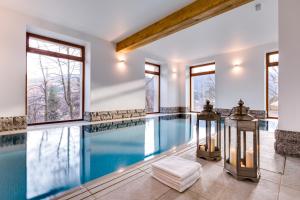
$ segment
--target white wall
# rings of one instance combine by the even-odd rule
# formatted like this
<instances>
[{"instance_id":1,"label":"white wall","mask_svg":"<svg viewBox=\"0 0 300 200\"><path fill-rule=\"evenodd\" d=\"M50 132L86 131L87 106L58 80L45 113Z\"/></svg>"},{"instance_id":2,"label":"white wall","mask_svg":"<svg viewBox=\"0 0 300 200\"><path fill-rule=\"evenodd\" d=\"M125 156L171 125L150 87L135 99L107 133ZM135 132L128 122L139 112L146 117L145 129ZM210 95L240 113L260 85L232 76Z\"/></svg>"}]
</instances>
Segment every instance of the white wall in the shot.
<instances>
[{"instance_id":1,"label":"white wall","mask_svg":"<svg viewBox=\"0 0 300 200\"><path fill-rule=\"evenodd\" d=\"M13 14L0 10L0 22L1 26L0 37L0 71L1 69L0 78L0 92L1 90L0 106L1 116L16 116L25 114L25 88L26 60L25 53L26 49L25 42L25 33L26 25L22 26L19 22L22 18L16 18Z\"/></svg>"},{"instance_id":2,"label":"white wall","mask_svg":"<svg viewBox=\"0 0 300 200\"><path fill-rule=\"evenodd\" d=\"M229 109L236 105L240 97L244 100L246 105L255 110L265 110L265 70L266 72L265 63L265 57L267 52L278 50L277 43L271 43L239 51L228 53L190 61L186 65L186 79L185 83L187 88L185 101L187 106L189 107L189 66L211 62L216 62L216 72L215 76L216 82L216 108L225 108ZM240 67L233 68L234 63L240 63Z\"/></svg>"},{"instance_id":3,"label":"white wall","mask_svg":"<svg viewBox=\"0 0 300 200\"><path fill-rule=\"evenodd\" d=\"M279 74L279 124L278 128L282 130L296 131L300 132L300 125L299 121L300 117L300 94L299 90L300 82L300 57L299 59L300 51L300 27L299 23L300 15L300 0L279 0L279 49L280 53Z\"/></svg>"},{"instance_id":4,"label":"white wall","mask_svg":"<svg viewBox=\"0 0 300 200\"><path fill-rule=\"evenodd\" d=\"M172 107L185 106L182 102L183 93L182 93L185 89L183 84L184 76L182 76L184 69L181 64L172 62L168 61L162 65L161 82L161 106L164 107Z\"/></svg>"},{"instance_id":5,"label":"white wall","mask_svg":"<svg viewBox=\"0 0 300 200\"><path fill-rule=\"evenodd\" d=\"M23 15L0 7L0 22L1 26L0 37L0 89L1 93L0 104L0 117L10 116L25 115L26 57L26 31L37 33L86 46L87 57L86 64L86 103L85 107L86 111L102 111L122 109L145 109L144 70L144 63L146 58L150 57L159 61L159 58L147 54L139 50L132 52L125 56L125 63L119 63L115 50L114 44L98 38L73 30L31 17ZM162 84L162 87L168 88L167 90L169 95L173 91L177 90L176 86L172 87L170 85L172 81L168 78L166 73L166 77L161 78L166 81L166 85ZM177 106L178 101L175 92L174 96L170 96L169 100L165 101L164 105L169 106L167 101L171 101L171 106ZM167 68L168 64L163 64L162 68ZM165 94L162 89L162 97Z\"/></svg>"}]
</instances>

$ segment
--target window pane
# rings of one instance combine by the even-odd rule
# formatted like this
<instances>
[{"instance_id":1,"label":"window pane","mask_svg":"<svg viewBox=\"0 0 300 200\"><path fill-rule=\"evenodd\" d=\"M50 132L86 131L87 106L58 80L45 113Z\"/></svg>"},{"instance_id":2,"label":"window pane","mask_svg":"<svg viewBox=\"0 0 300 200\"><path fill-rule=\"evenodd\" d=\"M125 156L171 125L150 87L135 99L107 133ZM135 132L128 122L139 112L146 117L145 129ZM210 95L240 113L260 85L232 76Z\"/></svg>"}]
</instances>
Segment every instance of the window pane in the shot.
<instances>
[{"instance_id":1,"label":"window pane","mask_svg":"<svg viewBox=\"0 0 300 200\"><path fill-rule=\"evenodd\" d=\"M159 112L159 77L158 75L148 74L146 72L145 76L146 82L146 112L149 113Z\"/></svg>"},{"instance_id":2,"label":"window pane","mask_svg":"<svg viewBox=\"0 0 300 200\"><path fill-rule=\"evenodd\" d=\"M28 122L29 124L59 121L82 119L82 62L75 61L30 53L27 53L27 108Z\"/></svg>"},{"instance_id":3,"label":"window pane","mask_svg":"<svg viewBox=\"0 0 300 200\"><path fill-rule=\"evenodd\" d=\"M152 65L148 64L145 64L145 70L148 71L155 72L159 72L159 67L157 66Z\"/></svg>"},{"instance_id":4,"label":"window pane","mask_svg":"<svg viewBox=\"0 0 300 200\"><path fill-rule=\"evenodd\" d=\"M209 75L205 75L195 76L191 77L191 105L191 110L194 111L199 112L203 110L203 107L206 101L206 100L210 100L212 104L215 104L215 74L207 74Z\"/></svg>"},{"instance_id":5,"label":"window pane","mask_svg":"<svg viewBox=\"0 0 300 200\"><path fill-rule=\"evenodd\" d=\"M79 48L74 47L56 43L50 41L44 40L38 38L30 37L29 40L29 47L36 48L36 49L45 50L58 53L74 56L79 57L83 56L82 55L81 49Z\"/></svg>"},{"instance_id":6,"label":"window pane","mask_svg":"<svg viewBox=\"0 0 300 200\"><path fill-rule=\"evenodd\" d=\"M268 113L269 117L278 117L278 71L278 66L274 66L276 67L268 67L268 105Z\"/></svg>"},{"instance_id":7,"label":"window pane","mask_svg":"<svg viewBox=\"0 0 300 200\"><path fill-rule=\"evenodd\" d=\"M279 54L273 54L269 55L269 61L270 63L279 62Z\"/></svg>"},{"instance_id":8,"label":"window pane","mask_svg":"<svg viewBox=\"0 0 300 200\"><path fill-rule=\"evenodd\" d=\"M215 71L215 64L210 65L196 67L193 67L191 72L192 74L205 72L210 71Z\"/></svg>"}]
</instances>

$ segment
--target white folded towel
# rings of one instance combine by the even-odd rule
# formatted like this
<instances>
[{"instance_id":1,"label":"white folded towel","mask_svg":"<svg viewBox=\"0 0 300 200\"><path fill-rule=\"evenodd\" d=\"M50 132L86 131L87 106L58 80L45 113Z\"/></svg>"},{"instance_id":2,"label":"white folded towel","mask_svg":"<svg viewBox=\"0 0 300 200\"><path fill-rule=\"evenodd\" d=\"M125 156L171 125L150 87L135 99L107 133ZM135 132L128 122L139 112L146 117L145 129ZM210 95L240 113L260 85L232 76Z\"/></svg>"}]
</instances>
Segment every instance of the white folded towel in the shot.
<instances>
[{"instance_id":1,"label":"white folded towel","mask_svg":"<svg viewBox=\"0 0 300 200\"><path fill-rule=\"evenodd\" d=\"M153 177L161 182L174 189L180 192L182 192L189 188L190 187L199 179L200 175L200 173L199 172L195 172L195 174L194 174L187 179L188 180L183 182L185 183L181 184L177 184L168 179L165 178L165 177L154 174L152 174Z\"/></svg>"},{"instance_id":2,"label":"white folded towel","mask_svg":"<svg viewBox=\"0 0 300 200\"><path fill-rule=\"evenodd\" d=\"M181 158L177 156L171 156L158 161L152 164L152 176L161 182L176 190L180 192L184 191L192 185L199 179L201 166L199 163Z\"/></svg>"},{"instance_id":3,"label":"white folded towel","mask_svg":"<svg viewBox=\"0 0 300 200\"><path fill-rule=\"evenodd\" d=\"M179 180L183 180L190 176L200 169L201 165L198 163L193 161L187 160L177 156L172 156L165 158L158 161L152 164L152 169L155 168L159 169Z\"/></svg>"},{"instance_id":4,"label":"white folded towel","mask_svg":"<svg viewBox=\"0 0 300 200\"><path fill-rule=\"evenodd\" d=\"M161 171L158 171L154 169L153 171L152 169L152 176L157 177L168 182L170 182L174 185L179 187L183 187L188 184L195 179L198 179L200 176L200 171L197 171L193 174L185 179L180 181L172 176L169 175L165 173L161 173Z\"/></svg>"}]
</instances>

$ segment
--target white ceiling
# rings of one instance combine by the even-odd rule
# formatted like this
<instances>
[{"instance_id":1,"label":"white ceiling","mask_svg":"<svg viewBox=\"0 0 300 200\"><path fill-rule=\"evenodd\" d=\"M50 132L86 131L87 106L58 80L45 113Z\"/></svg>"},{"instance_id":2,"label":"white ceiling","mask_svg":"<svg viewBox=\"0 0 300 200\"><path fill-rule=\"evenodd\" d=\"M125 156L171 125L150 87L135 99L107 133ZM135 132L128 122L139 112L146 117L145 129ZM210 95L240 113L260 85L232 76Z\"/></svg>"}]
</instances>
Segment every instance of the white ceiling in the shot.
<instances>
[{"instance_id":1,"label":"white ceiling","mask_svg":"<svg viewBox=\"0 0 300 200\"><path fill-rule=\"evenodd\" d=\"M144 27L179 9L194 1L192 0L0 0L0 6L8 8L29 15L33 16L61 25L77 30L102 38L109 41L118 41L134 33Z\"/></svg>"},{"instance_id":2,"label":"white ceiling","mask_svg":"<svg viewBox=\"0 0 300 200\"><path fill-rule=\"evenodd\" d=\"M177 10L194 1L195 0L0 0L0 6L5 7L58 24L102 38L106 40L116 42L132 34L146 26ZM141 48L143 50L166 59L176 61L184 61L232 51L266 43L278 41L278 0L254 0L256 1L206 21L157 41ZM254 5L259 2L262 3L262 10L258 12L255 11Z\"/></svg>"},{"instance_id":3,"label":"white ceiling","mask_svg":"<svg viewBox=\"0 0 300 200\"><path fill-rule=\"evenodd\" d=\"M278 0L257 0L253 2L216 17L193 26L189 28L174 34L143 47L141 49L150 53L175 62L179 62L188 61L209 56L243 49L255 46L278 41ZM261 11L255 11L255 4L261 3L262 7Z\"/></svg>"}]
</instances>

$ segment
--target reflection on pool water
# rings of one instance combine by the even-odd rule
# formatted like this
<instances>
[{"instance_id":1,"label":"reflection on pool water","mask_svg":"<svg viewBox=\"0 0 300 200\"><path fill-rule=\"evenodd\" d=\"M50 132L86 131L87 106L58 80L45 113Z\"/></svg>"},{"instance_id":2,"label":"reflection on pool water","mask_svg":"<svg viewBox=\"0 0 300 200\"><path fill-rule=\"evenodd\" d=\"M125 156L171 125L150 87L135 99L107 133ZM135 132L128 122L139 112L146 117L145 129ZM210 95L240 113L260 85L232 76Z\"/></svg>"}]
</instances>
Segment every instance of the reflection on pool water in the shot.
<instances>
[{"instance_id":1,"label":"reflection on pool water","mask_svg":"<svg viewBox=\"0 0 300 200\"><path fill-rule=\"evenodd\" d=\"M191 118L190 115L171 115L173 116L135 120L84 126L78 126L48 129L35 131L29 131L23 134L0 136L0 191L1 199L39 199L48 198L58 193L80 185L94 179L115 171L122 170L126 167L140 161L147 159L156 154L160 153L187 142L192 138L190 122Z\"/></svg>"},{"instance_id":2,"label":"reflection on pool water","mask_svg":"<svg viewBox=\"0 0 300 200\"><path fill-rule=\"evenodd\" d=\"M0 198L5 200L16 199L46 199L52 196L95 179L116 171L122 171L128 166L143 160L148 159L155 155L190 141L194 138L195 132L195 116L181 114L177 115L164 116L145 119L133 120L84 126L78 126L48 129L32 131L22 134L0 136ZM201 127L201 137L204 137L204 131Z\"/></svg>"}]
</instances>

